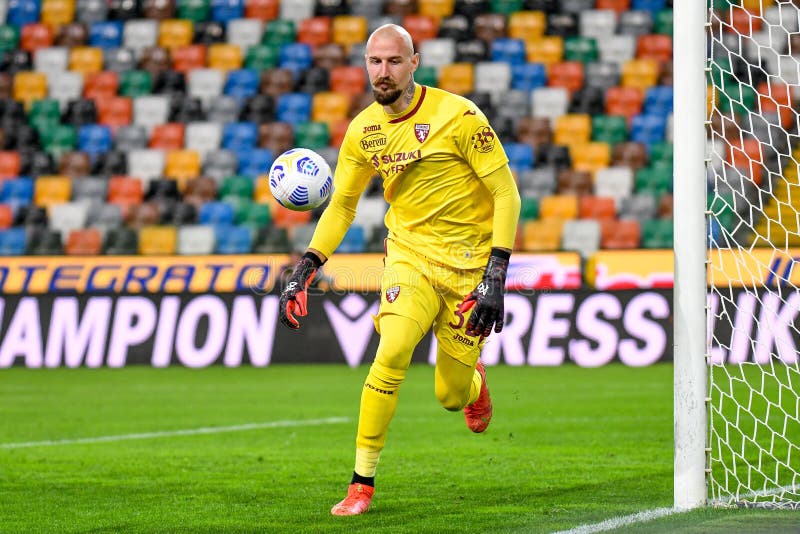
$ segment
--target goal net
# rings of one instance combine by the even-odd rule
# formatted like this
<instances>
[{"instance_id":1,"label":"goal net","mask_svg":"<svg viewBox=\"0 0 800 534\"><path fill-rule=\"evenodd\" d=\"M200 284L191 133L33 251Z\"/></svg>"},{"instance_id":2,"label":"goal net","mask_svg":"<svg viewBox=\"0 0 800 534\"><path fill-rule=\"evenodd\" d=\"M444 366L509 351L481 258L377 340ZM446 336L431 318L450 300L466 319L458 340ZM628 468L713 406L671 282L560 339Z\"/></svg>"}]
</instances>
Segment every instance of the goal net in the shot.
<instances>
[{"instance_id":1,"label":"goal net","mask_svg":"<svg viewBox=\"0 0 800 534\"><path fill-rule=\"evenodd\" d=\"M715 505L800 508L800 329L800 268L794 265L800 258L800 131L800 35L798 31L800 3L787 0L708 0L707 224L709 293L707 318L708 396L708 503Z\"/></svg>"}]
</instances>

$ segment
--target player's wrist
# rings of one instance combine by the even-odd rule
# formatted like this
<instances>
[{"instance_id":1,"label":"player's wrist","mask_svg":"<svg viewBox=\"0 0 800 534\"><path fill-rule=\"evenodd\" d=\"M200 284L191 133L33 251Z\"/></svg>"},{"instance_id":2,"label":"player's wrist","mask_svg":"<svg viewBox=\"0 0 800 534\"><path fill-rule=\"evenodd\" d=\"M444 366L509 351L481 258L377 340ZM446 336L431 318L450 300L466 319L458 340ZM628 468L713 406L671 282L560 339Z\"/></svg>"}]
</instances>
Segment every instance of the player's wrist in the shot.
<instances>
[{"instance_id":1,"label":"player's wrist","mask_svg":"<svg viewBox=\"0 0 800 534\"><path fill-rule=\"evenodd\" d=\"M321 258L312 252L308 251L304 253L301 259L308 259L311 263L314 269L318 269L324 264Z\"/></svg>"}]
</instances>

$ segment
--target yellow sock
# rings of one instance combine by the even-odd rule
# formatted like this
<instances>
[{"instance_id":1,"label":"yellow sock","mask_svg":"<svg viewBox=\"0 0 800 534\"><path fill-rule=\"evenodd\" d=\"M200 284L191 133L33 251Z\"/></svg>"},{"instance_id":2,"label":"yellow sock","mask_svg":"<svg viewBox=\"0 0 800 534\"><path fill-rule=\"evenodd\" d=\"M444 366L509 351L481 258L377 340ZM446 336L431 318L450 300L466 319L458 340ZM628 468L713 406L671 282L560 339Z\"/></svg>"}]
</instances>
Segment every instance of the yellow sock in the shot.
<instances>
[{"instance_id":1,"label":"yellow sock","mask_svg":"<svg viewBox=\"0 0 800 534\"><path fill-rule=\"evenodd\" d=\"M479 372L475 369L473 376L471 385L467 405L471 404L477 401L482 385L482 378Z\"/></svg>"},{"instance_id":2,"label":"yellow sock","mask_svg":"<svg viewBox=\"0 0 800 534\"><path fill-rule=\"evenodd\" d=\"M357 448L356 453L355 467L354 471L359 475L366 477L374 477L379 459L381 450L372 450Z\"/></svg>"}]
</instances>

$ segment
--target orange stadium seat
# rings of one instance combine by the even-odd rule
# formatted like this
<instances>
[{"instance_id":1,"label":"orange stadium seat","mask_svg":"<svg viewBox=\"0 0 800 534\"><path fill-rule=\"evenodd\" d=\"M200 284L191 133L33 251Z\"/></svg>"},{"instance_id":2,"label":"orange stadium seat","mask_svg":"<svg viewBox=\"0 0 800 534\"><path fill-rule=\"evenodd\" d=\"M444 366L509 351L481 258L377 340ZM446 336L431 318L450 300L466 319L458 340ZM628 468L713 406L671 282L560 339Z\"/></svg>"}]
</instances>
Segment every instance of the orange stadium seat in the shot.
<instances>
[{"instance_id":1,"label":"orange stadium seat","mask_svg":"<svg viewBox=\"0 0 800 534\"><path fill-rule=\"evenodd\" d=\"M184 135L185 125L182 123L167 123L154 126L149 143L150 148L169 150L175 150L182 149L184 145Z\"/></svg>"},{"instance_id":2,"label":"orange stadium seat","mask_svg":"<svg viewBox=\"0 0 800 534\"><path fill-rule=\"evenodd\" d=\"M75 0L43 0L41 7L40 19L42 23L55 27L67 24L73 21L75 13Z\"/></svg>"},{"instance_id":3,"label":"orange stadium seat","mask_svg":"<svg viewBox=\"0 0 800 534\"><path fill-rule=\"evenodd\" d=\"M352 45L359 43L365 42L367 38L368 24L366 18L362 16L350 15L338 15L333 18L332 25L332 42L344 47L346 53L348 53Z\"/></svg>"},{"instance_id":4,"label":"orange stadium seat","mask_svg":"<svg viewBox=\"0 0 800 534\"><path fill-rule=\"evenodd\" d=\"M727 23L732 27L734 32L739 35L748 36L761 31L763 23L763 18L752 12L742 7L734 5L730 5L727 9Z\"/></svg>"},{"instance_id":5,"label":"orange stadium seat","mask_svg":"<svg viewBox=\"0 0 800 534\"><path fill-rule=\"evenodd\" d=\"M757 139L748 137L743 140L740 138L733 138L729 140L729 151L727 161L734 167L742 172L758 185L761 184L763 176L763 156L761 148L761 144Z\"/></svg>"},{"instance_id":6,"label":"orange stadium seat","mask_svg":"<svg viewBox=\"0 0 800 534\"><path fill-rule=\"evenodd\" d=\"M601 222L601 248L606 249L634 249L639 248L641 239L641 230L639 220L632 219L618 220L606 219Z\"/></svg>"},{"instance_id":7,"label":"orange stadium seat","mask_svg":"<svg viewBox=\"0 0 800 534\"><path fill-rule=\"evenodd\" d=\"M549 64L548 70L548 86L553 87L564 87L572 93L582 88L584 84L584 70L583 63L574 61Z\"/></svg>"},{"instance_id":8,"label":"orange stadium seat","mask_svg":"<svg viewBox=\"0 0 800 534\"><path fill-rule=\"evenodd\" d=\"M142 181L137 178L126 176L113 176L109 179L108 188L108 202L114 204L119 205L124 207L141 204L144 196Z\"/></svg>"},{"instance_id":9,"label":"orange stadium seat","mask_svg":"<svg viewBox=\"0 0 800 534\"><path fill-rule=\"evenodd\" d=\"M350 94L331 91L329 92L321 92L315 93L312 97L312 111L311 120L317 122L327 122L329 126L336 122L342 121L347 118L352 98Z\"/></svg>"},{"instance_id":10,"label":"orange stadium seat","mask_svg":"<svg viewBox=\"0 0 800 534\"><path fill-rule=\"evenodd\" d=\"M0 179L9 178L19 176L21 165L21 157L19 151L0 151Z\"/></svg>"},{"instance_id":11,"label":"orange stadium seat","mask_svg":"<svg viewBox=\"0 0 800 534\"><path fill-rule=\"evenodd\" d=\"M611 149L609 144L604 142L590 142L588 143L577 143L570 145L570 155L572 159L573 168L577 170L585 170L594 173L598 170L609 166L611 159Z\"/></svg>"},{"instance_id":12,"label":"orange stadium seat","mask_svg":"<svg viewBox=\"0 0 800 534\"><path fill-rule=\"evenodd\" d=\"M561 62L564 56L564 44L563 39L559 36L546 36L538 39L527 40L525 44L526 52L526 58L529 63L541 63L549 65Z\"/></svg>"},{"instance_id":13,"label":"orange stadium seat","mask_svg":"<svg viewBox=\"0 0 800 534\"><path fill-rule=\"evenodd\" d=\"M577 218L578 214L578 196L571 194L564 195L547 195L542 197L540 203L540 219L559 219L564 220Z\"/></svg>"},{"instance_id":14,"label":"orange stadium seat","mask_svg":"<svg viewBox=\"0 0 800 534\"><path fill-rule=\"evenodd\" d=\"M533 252L556 251L560 249L563 226L563 220L557 219L545 219L541 220L532 220L524 223L522 229L522 246L525 251Z\"/></svg>"},{"instance_id":15,"label":"orange stadium seat","mask_svg":"<svg viewBox=\"0 0 800 534\"><path fill-rule=\"evenodd\" d=\"M326 16L318 16L304 19L299 23L297 31L296 42L303 43L313 46L319 46L331 42L331 18Z\"/></svg>"},{"instance_id":16,"label":"orange stadium seat","mask_svg":"<svg viewBox=\"0 0 800 534\"><path fill-rule=\"evenodd\" d=\"M659 62L653 59L633 59L625 62L622 66L621 86L626 87L632 87L645 90L657 84L659 72Z\"/></svg>"},{"instance_id":17,"label":"orange stadium seat","mask_svg":"<svg viewBox=\"0 0 800 534\"><path fill-rule=\"evenodd\" d=\"M111 98L96 99L96 106L98 114L98 123L104 125L112 127L112 128L131 124L133 113L133 103L131 98L127 97L111 97Z\"/></svg>"},{"instance_id":18,"label":"orange stadium seat","mask_svg":"<svg viewBox=\"0 0 800 534\"><path fill-rule=\"evenodd\" d=\"M73 230L69 232L64 248L64 252L68 255L82 255L87 256L100 254L102 249L102 237L100 231L94 228L87 228L85 229Z\"/></svg>"},{"instance_id":19,"label":"orange stadium seat","mask_svg":"<svg viewBox=\"0 0 800 534\"><path fill-rule=\"evenodd\" d=\"M11 227L13 223L14 216L12 207L8 204L0 204L0 229L6 229Z\"/></svg>"},{"instance_id":20,"label":"orange stadium seat","mask_svg":"<svg viewBox=\"0 0 800 534\"><path fill-rule=\"evenodd\" d=\"M354 96L360 95L364 93L367 81L367 77L365 69L359 66L336 66L330 72L330 91L344 93Z\"/></svg>"},{"instance_id":21,"label":"orange stadium seat","mask_svg":"<svg viewBox=\"0 0 800 534\"><path fill-rule=\"evenodd\" d=\"M617 215L615 199L611 197L604 197L587 195L580 198L579 203L579 218L584 219L594 219L598 220L615 219Z\"/></svg>"},{"instance_id":22,"label":"orange stadium seat","mask_svg":"<svg viewBox=\"0 0 800 534\"><path fill-rule=\"evenodd\" d=\"M558 117L555 122L554 137L554 143L557 145L569 145L573 143L584 143L590 141L592 128L591 116L587 114L566 114Z\"/></svg>"},{"instance_id":23,"label":"orange stadium seat","mask_svg":"<svg viewBox=\"0 0 800 534\"><path fill-rule=\"evenodd\" d=\"M258 19L264 21L269 21L278 18L280 7L280 0L248 0L245 4L245 17L249 19Z\"/></svg>"},{"instance_id":24,"label":"orange stadium seat","mask_svg":"<svg viewBox=\"0 0 800 534\"><path fill-rule=\"evenodd\" d=\"M403 17L402 25L410 34L417 50L421 43L429 39L436 38L438 33L438 22L434 17L422 15L412 14Z\"/></svg>"},{"instance_id":25,"label":"orange stadium seat","mask_svg":"<svg viewBox=\"0 0 800 534\"><path fill-rule=\"evenodd\" d=\"M102 71L103 67L103 52L100 47L75 47L70 50L69 63L69 70L81 73L85 75Z\"/></svg>"},{"instance_id":26,"label":"orange stadium seat","mask_svg":"<svg viewBox=\"0 0 800 534\"><path fill-rule=\"evenodd\" d=\"M261 204L268 204L272 195L269 185L268 175L261 175L263 176L258 176L255 182L253 197L254 202Z\"/></svg>"},{"instance_id":27,"label":"orange stadium seat","mask_svg":"<svg viewBox=\"0 0 800 534\"><path fill-rule=\"evenodd\" d=\"M672 58L672 39L670 36L661 34L654 34L652 35L643 35L638 38L637 45L636 57L640 59L654 59L658 61L670 61Z\"/></svg>"},{"instance_id":28,"label":"orange stadium seat","mask_svg":"<svg viewBox=\"0 0 800 534\"><path fill-rule=\"evenodd\" d=\"M209 46L208 51L208 67L225 71L240 69L243 61L241 48L237 45L220 43L216 43Z\"/></svg>"},{"instance_id":29,"label":"orange stadium seat","mask_svg":"<svg viewBox=\"0 0 800 534\"><path fill-rule=\"evenodd\" d=\"M434 17L435 19L440 20L445 17L451 16L454 11L454 0L418 0L418 13L422 15Z\"/></svg>"},{"instance_id":30,"label":"orange stadium seat","mask_svg":"<svg viewBox=\"0 0 800 534\"><path fill-rule=\"evenodd\" d=\"M188 46L192 43L193 37L193 27L192 22L188 20L171 19L161 21L159 29L158 41L158 46L164 48L171 50L180 47Z\"/></svg>"},{"instance_id":31,"label":"orange stadium seat","mask_svg":"<svg viewBox=\"0 0 800 534\"><path fill-rule=\"evenodd\" d=\"M45 175L37 178L34 185L34 204L38 206L47 207L53 204L68 202L70 200L72 188L70 178L66 176L54 175Z\"/></svg>"},{"instance_id":32,"label":"orange stadium seat","mask_svg":"<svg viewBox=\"0 0 800 534\"><path fill-rule=\"evenodd\" d=\"M465 95L473 91L474 85L474 66L470 63L455 63L450 65L444 65L439 73L438 86L447 91L461 95Z\"/></svg>"},{"instance_id":33,"label":"orange stadium seat","mask_svg":"<svg viewBox=\"0 0 800 534\"><path fill-rule=\"evenodd\" d=\"M289 210L278 203L270 194L266 200L269 203L273 225L282 228L290 228L297 225L306 224L311 221L311 211L299 211Z\"/></svg>"},{"instance_id":34,"label":"orange stadium seat","mask_svg":"<svg viewBox=\"0 0 800 534\"><path fill-rule=\"evenodd\" d=\"M13 98L26 104L26 105L33 101L46 98L48 89L46 74L39 72L23 72L15 73L13 83Z\"/></svg>"},{"instance_id":35,"label":"orange stadium seat","mask_svg":"<svg viewBox=\"0 0 800 534\"><path fill-rule=\"evenodd\" d=\"M605 102L605 111L607 115L621 115L626 117L629 123L632 117L641 113L643 108L644 96L644 92L640 89L633 87L611 87L606 91Z\"/></svg>"},{"instance_id":36,"label":"orange stadium seat","mask_svg":"<svg viewBox=\"0 0 800 534\"><path fill-rule=\"evenodd\" d=\"M187 73L192 70L196 69L205 68L207 59L207 47L203 44L195 44L187 46L177 47L172 50L172 57L173 69L180 72Z\"/></svg>"},{"instance_id":37,"label":"orange stadium seat","mask_svg":"<svg viewBox=\"0 0 800 534\"><path fill-rule=\"evenodd\" d=\"M527 42L543 38L546 27L546 18L544 12L540 11L517 11L509 14L508 25L508 37L515 39L521 39Z\"/></svg>"},{"instance_id":38,"label":"orange stadium seat","mask_svg":"<svg viewBox=\"0 0 800 534\"><path fill-rule=\"evenodd\" d=\"M777 113L780 117L781 126L787 127L795 121L796 113L793 109L793 102L792 94L787 84L762 82L757 88L760 109L764 113Z\"/></svg>"},{"instance_id":39,"label":"orange stadium seat","mask_svg":"<svg viewBox=\"0 0 800 534\"><path fill-rule=\"evenodd\" d=\"M33 52L40 48L44 48L52 46L54 37L52 29L47 24L27 24L22 27L20 37L20 49Z\"/></svg>"},{"instance_id":40,"label":"orange stadium seat","mask_svg":"<svg viewBox=\"0 0 800 534\"><path fill-rule=\"evenodd\" d=\"M343 119L345 120L338 121L331 124L330 131L330 142L331 146L338 148L340 147L342 143L347 129L351 121L350 119Z\"/></svg>"},{"instance_id":41,"label":"orange stadium seat","mask_svg":"<svg viewBox=\"0 0 800 534\"><path fill-rule=\"evenodd\" d=\"M615 11L618 15L625 11L629 10L630 6L631 0L597 0L595 7L595 9L602 10L611 10Z\"/></svg>"},{"instance_id":42,"label":"orange stadium seat","mask_svg":"<svg viewBox=\"0 0 800 534\"><path fill-rule=\"evenodd\" d=\"M199 176L201 168L201 161L200 154L194 150L174 150L168 152L166 156L164 176L178 180L179 184L179 189L183 189L183 186L188 179Z\"/></svg>"},{"instance_id":43,"label":"orange stadium seat","mask_svg":"<svg viewBox=\"0 0 800 534\"><path fill-rule=\"evenodd\" d=\"M139 231L139 254L150 256L151 255L168 255L176 253L177 241L177 226L172 226L153 225L142 227Z\"/></svg>"},{"instance_id":44,"label":"orange stadium seat","mask_svg":"<svg viewBox=\"0 0 800 534\"><path fill-rule=\"evenodd\" d=\"M111 71L101 71L101 72L90 74L84 77L83 95L85 98L96 99L109 98L117 95L119 84L119 77L117 72Z\"/></svg>"}]
</instances>

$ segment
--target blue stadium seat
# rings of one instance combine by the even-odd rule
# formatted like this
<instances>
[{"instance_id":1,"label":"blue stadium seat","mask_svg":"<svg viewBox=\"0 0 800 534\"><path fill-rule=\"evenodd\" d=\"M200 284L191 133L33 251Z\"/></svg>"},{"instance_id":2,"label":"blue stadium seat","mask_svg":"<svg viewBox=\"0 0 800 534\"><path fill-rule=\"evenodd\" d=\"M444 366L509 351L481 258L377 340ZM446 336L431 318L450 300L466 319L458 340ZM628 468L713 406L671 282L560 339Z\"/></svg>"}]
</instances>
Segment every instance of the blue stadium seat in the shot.
<instances>
[{"instance_id":1,"label":"blue stadium seat","mask_svg":"<svg viewBox=\"0 0 800 534\"><path fill-rule=\"evenodd\" d=\"M518 171L522 171L533 168L534 160L534 152L532 146L526 143L506 143L504 146L506 153L509 159L509 167Z\"/></svg>"},{"instance_id":2,"label":"blue stadium seat","mask_svg":"<svg viewBox=\"0 0 800 534\"><path fill-rule=\"evenodd\" d=\"M84 152L88 153L93 160L100 154L110 151L113 146L113 138L111 130L108 126L98 125L86 125L80 127L78 133L78 150Z\"/></svg>"},{"instance_id":3,"label":"blue stadium seat","mask_svg":"<svg viewBox=\"0 0 800 534\"><path fill-rule=\"evenodd\" d=\"M633 0L631 7L631 10L640 10L649 11L654 19L655 19L657 13L662 10L666 8L666 0Z\"/></svg>"},{"instance_id":4,"label":"blue stadium seat","mask_svg":"<svg viewBox=\"0 0 800 534\"><path fill-rule=\"evenodd\" d=\"M289 43L281 46L279 53L278 67L290 69L294 74L296 80L299 79L300 74L307 69L311 68L313 60L311 47L307 44L303 43Z\"/></svg>"},{"instance_id":5,"label":"blue stadium seat","mask_svg":"<svg viewBox=\"0 0 800 534\"><path fill-rule=\"evenodd\" d=\"M270 168L274 160L273 152L269 149L263 148L251 149L237 151L238 161L238 174L251 177L255 177L269 173Z\"/></svg>"},{"instance_id":6,"label":"blue stadium seat","mask_svg":"<svg viewBox=\"0 0 800 534\"><path fill-rule=\"evenodd\" d=\"M280 122L286 122L294 125L298 123L307 122L311 121L312 95L305 93L286 93L278 96L277 111L277 120Z\"/></svg>"},{"instance_id":7,"label":"blue stadium seat","mask_svg":"<svg viewBox=\"0 0 800 534\"><path fill-rule=\"evenodd\" d=\"M235 211L233 206L225 202L217 201L204 203L200 208L198 218L199 224L228 225L233 224L234 220Z\"/></svg>"},{"instance_id":8,"label":"blue stadium seat","mask_svg":"<svg viewBox=\"0 0 800 534\"><path fill-rule=\"evenodd\" d=\"M670 86L655 86L648 89L645 94L643 113L656 115L667 116L673 112L673 88Z\"/></svg>"},{"instance_id":9,"label":"blue stadium seat","mask_svg":"<svg viewBox=\"0 0 800 534\"><path fill-rule=\"evenodd\" d=\"M8 4L8 10L6 14L6 24L16 26L20 28L25 25L39 22L41 3L37 0L10 0Z\"/></svg>"},{"instance_id":10,"label":"blue stadium seat","mask_svg":"<svg viewBox=\"0 0 800 534\"><path fill-rule=\"evenodd\" d=\"M256 123L252 122L233 122L224 125L223 130L221 144L222 148L232 150L238 152L244 152L254 147L258 137L258 127Z\"/></svg>"},{"instance_id":11,"label":"blue stadium seat","mask_svg":"<svg viewBox=\"0 0 800 534\"><path fill-rule=\"evenodd\" d=\"M246 226L224 225L215 225L215 234L216 240L215 253L220 254L249 254L252 250L252 243L253 237L251 228Z\"/></svg>"},{"instance_id":12,"label":"blue stadium seat","mask_svg":"<svg viewBox=\"0 0 800 534\"><path fill-rule=\"evenodd\" d=\"M339 253L360 253L365 251L366 243L365 228L359 225L351 225L347 231L342 241L336 251Z\"/></svg>"},{"instance_id":13,"label":"blue stadium seat","mask_svg":"<svg viewBox=\"0 0 800 534\"><path fill-rule=\"evenodd\" d=\"M122 21L107 21L103 22L97 22L91 25L89 33L89 46L98 47L107 50L118 48L122 46L123 30L123 25Z\"/></svg>"},{"instance_id":14,"label":"blue stadium seat","mask_svg":"<svg viewBox=\"0 0 800 534\"><path fill-rule=\"evenodd\" d=\"M667 118L659 115L642 114L632 117L630 128L630 141L644 143L648 148L655 143L659 143L665 140L665 131L667 123Z\"/></svg>"},{"instance_id":15,"label":"blue stadium seat","mask_svg":"<svg viewBox=\"0 0 800 534\"><path fill-rule=\"evenodd\" d=\"M512 65L520 65L526 63L526 50L525 43L522 39L502 38L498 38L493 41L491 47L491 61L500 62L506 62Z\"/></svg>"},{"instance_id":16,"label":"blue stadium seat","mask_svg":"<svg viewBox=\"0 0 800 534\"><path fill-rule=\"evenodd\" d=\"M231 20L242 18L244 17L244 0L211 0L211 20L226 23Z\"/></svg>"},{"instance_id":17,"label":"blue stadium seat","mask_svg":"<svg viewBox=\"0 0 800 534\"><path fill-rule=\"evenodd\" d=\"M33 200L34 186L34 181L29 177L18 177L11 180L3 180L0 192L0 202L15 205L24 205L31 204Z\"/></svg>"},{"instance_id":18,"label":"blue stadium seat","mask_svg":"<svg viewBox=\"0 0 800 534\"><path fill-rule=\"evenodd\" d=\"M259 73L251 69L234 70L229 72L223 91L225 95L246 99L251 97L258 93L259 80Z\"/></svg>"},{"instance_id":19,"label":"blue stadium seat","mask_svg":"<svg viewBox=\"0 0 800 534\"><path fill-rule=\"evenodd\" d=\"M512 65L511 89L530 91L547 85L547 72L544 64L540 63L525 63Z\"/></svg>"},{"instance_id":20,"label":"blue stadium seat","mask_svg":"<svg viewBox=\"0 0 800 534\"><path fill-rule=\"evenodd\" d=\"M0 231L0 256L14 256L23 255L26 250L26 232L24 228L12 228Z\"/></svg>"}]
</instances>

